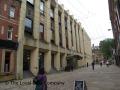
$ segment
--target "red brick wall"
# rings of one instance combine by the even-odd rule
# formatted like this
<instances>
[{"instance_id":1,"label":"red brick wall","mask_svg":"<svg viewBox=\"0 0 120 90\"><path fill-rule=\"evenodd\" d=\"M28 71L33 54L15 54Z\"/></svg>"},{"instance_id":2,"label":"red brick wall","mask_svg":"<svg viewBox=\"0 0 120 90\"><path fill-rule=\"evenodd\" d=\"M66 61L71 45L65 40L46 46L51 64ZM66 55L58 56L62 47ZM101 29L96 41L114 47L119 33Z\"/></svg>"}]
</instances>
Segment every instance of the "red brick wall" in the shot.
<instances>
[{"instance_id":1,"label":"red brick wall","mask_svg":"<svg viewBox=\"0 0 120 90\"><path fill-rule=\"evenodd\" d=\"M8 26L12 26L13 28L13 40L16 41L17 41L18 31L18 26L20 14L20 2L16 0L0 0L0 12L1 10L0 15L0 39L2 39L6 40L7 38L7 34ZM9 17L9 9L11 5L15 7L15 18L13 19ZM2 35L1 30L3 26L4 28L4 32ZM6 6L6 11L5 9Z\"/></svg>"},{"instance_id":2,"label":"red brick wall","mask_svg":"<svg viewBox=\"0 0 120 90\"><path fill-rule=\"evenodd\" d=\"M2 57L2 50L0 48L0 71L1 73L1 69Z\"/></svg>"}]
</instances>

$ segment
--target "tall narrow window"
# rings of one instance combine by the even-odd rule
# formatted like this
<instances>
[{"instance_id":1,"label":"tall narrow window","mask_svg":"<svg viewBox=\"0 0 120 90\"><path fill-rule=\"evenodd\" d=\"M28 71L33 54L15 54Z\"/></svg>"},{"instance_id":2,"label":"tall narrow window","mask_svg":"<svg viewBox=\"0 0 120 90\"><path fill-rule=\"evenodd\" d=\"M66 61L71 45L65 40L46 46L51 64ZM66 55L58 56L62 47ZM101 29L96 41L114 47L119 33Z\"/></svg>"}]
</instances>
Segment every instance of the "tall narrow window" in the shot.
<instances>
[{"instance_id":1,"label":"tall narrow window","mask_svg":"<svg viewBox=\"0 0 120 90\"><path fill-rule=\"evenodd\" d=\"M44 38L44 24L41 23L40 26L40 39L43 40Z\"/></svg>"},{"instance_id":2,"label":"tall narrow window","mask_svg":"<svg viewBox=\"0 0 120 90\"><path fill-rule=\"evenodd\" d=\"M44 14L45 8L44 10L45 6L44 1L40 0L40 12L43 16Z\"/></svg>"},{"instance_id":3,"label":"tall narrow window","mask_svg":"<svg viewBox=\"0 0 120 90\"><path fill-rule=\"evenodd\" d=\"M12 40L12 38L13 28L11 27L9 27L7 33L7 38L8 40Z\"/></svg>"},{"instance_id":4,"label":"tall narrow window","mask_svg":"<svg viewBox=\"0 0 120 90\"><path fill-rule=\"evenodd\" d=\"M11 52L10 51L6 51L5 54L5 59L4 68L4 72L9 72L10 70L10 60Z\"/></svg>"},{"instance_id":5,"label":"tall narrow window","mask_svg":"<svg viewBox=\"0 0 120 90\"><path fill-rule=\"evenodd\" d=\"M15 7L11 6L9 12L9 16L12 18L16 17L15 16Z\"/></svg>"}]
</instances>

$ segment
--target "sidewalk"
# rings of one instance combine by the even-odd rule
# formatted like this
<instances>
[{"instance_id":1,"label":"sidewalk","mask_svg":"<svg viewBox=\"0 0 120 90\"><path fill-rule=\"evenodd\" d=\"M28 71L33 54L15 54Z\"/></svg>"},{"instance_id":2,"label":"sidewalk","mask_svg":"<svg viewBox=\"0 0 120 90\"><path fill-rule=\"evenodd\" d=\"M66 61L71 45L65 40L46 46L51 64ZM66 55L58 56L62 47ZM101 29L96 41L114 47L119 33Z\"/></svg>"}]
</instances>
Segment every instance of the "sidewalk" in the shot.
<instances>
[{"instance_id":1,"label":"sidewalk","mask_svg":"<svg viewBox=\"0 0 120 90\"><path fill-rule=\"evenodd\" d=\"M96 67L95 65L95 69L94 72L91 68L91 67L79 69L77 70L72 71L74 72L67 72L59 73L55 74L47 75L48 81L48 90L74 90L74 81L77 80L85 80L88 88L88 90L120 90L120 68L119 68L115 66L105 67L107 66L100 67L98 64ZM28 78L30 79L25 79L21 81L12 82L2 83L0 85L0 90L34 90L35 86L32 83L32 78Z\"/></svg>"}]
</instances>

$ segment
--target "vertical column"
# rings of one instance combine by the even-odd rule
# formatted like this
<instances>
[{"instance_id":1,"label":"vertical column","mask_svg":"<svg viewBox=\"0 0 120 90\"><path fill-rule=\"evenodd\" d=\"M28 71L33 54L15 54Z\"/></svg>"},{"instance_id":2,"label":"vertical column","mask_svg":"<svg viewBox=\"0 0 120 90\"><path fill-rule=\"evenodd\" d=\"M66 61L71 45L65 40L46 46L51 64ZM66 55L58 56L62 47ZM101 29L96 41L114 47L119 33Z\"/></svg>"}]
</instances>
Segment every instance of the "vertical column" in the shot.
<instances>
[{"instance_id":1,"label":"vertical column","mask_svg":"<svg viewBox=\"0 0 120 90\"><path fill-rule=\"evenodd\" d=\"M68 13L68 17L67 21L68 25L68 31L67 29L68 35L68 47L70 50L72 45L70 44L72 44L71 41L71 34L70 29L71 31L70 24L70 20L69 11Z\"/></svg>"},{"instance_id":2,"label":"vertical column","mask_svg":"<svg viewBox=\"0 0 120 90\"><path fill-rule=\"evenodd\" d=\"M79 45L79 41L78 28L78 24L76 22L76 35L77 47L77 48L78 53L80 50Z\"/></svg>"},{"instance_id":3,"label":"vertical column","mask_svg":"<svg viewBox=\"0 0 120 90\"><path fill-rule=\"evenodd\" d=\"M44 38L47 43L50 43L51 36L50 33L50 22L51 24L50 19L50 14L49 16L50 8L50 4L51 0L46 0L45 7L46 8L45 11L45 18L46 16L45 21L45 28L44 33L45 31L44 36Z\"/></svg>"},{"instance_id":4,"label":"vertical column","mask_svg":"<svg viewBox=\"0 0 120 90\"><path fill-rule=\"evenodd\" d=\"M62 5L63 9L61 16L62 29L62 43L64 48L66 48L66 43L65 30L64 17L64 7Z\"/></svg>"},{"instance_id":5,"label":"vertical column","mask_svg":"<svg viewBox=\"0 0 120 90\"><path fill-rule=\"evenodd\" d=\"M74 49L76 52L76 39L75 32L76 34L75 30L76 31L74 26L75 24L74 19L72 25L73 30L72 28L73 32L73 37L74 45Z\"/></svg>"},{"instance_id":6,"label":"vertical column","mask_svg":"<svg viewBox=\"0 0 120 90\"><path fill-rule=\"evenodd\" d=\"M81 26L80 28L81 24L79 22L79 28L78 32L79 36L79 42L80 54L81 52Z\"/></svg>"},{"instance_id":7,"label":"vertical column","mask_svg":"<svg viewBox=\"0 0 120 90\"><path fill-rule=\"evenodd\" d=\"M39 52L39 31L38 33L40 24L40 18L39 20L40 16L40 8L37 7L40 7L40 0L34 0L34 30L33 28L34 32L34 38L37 39L36 42L36 48L32 51L31 56L31 61L30 65L31 63L30 67L31 71L34 75L37 75L38 70L38 66Z\"/></svg>"},{"instance_id":8,"label":"vertical column","mask_svg":"<svg viewBox=\"0 0 120 90\"><path fill-rule=\"evenodd\" d=\"M16 79L22 79L23 77L23 53L24 39L24 29L25 29L24 25L26 13L26 0L22 0L20 14L19 28L18 35L18 43L19 43L17 51L17 55L16 68Z\"/></svg>"},{"instance_id":9,"label":"vertical column","mask_svg":"<svg viewBox=\"0 0 120 90\"><path fill-rule=\"evenodd\" d=\"M60 68L60 53L58 53L60 52L56 53L54 57L54 61L55 63L54 62L56 70L58 70L59 72Z\"/></svg>"},{"instance_id":10,"label":"vertical column","mask_svg":"<svg viewBox=\"0 0 120 90\"><path fill-rule=\"evenodd\" d=\"M39 67L38 66L39 61L38 63L39 57L39 48L34 49L31 53L30 62L30 68L31 72L35 75L37 75Z\"/></svg>"},{"instance_id":11,"label":"vertical column","mask_svg":"<svg viewBox=\"0 0 120 90\"><path fill-rule=\"evenodd\" d=\"M40 23L40 18L39 20L40 16L40 7L39 9L40 5L40 0L34 0L34 16L33 29L33 34L35 39L38 39L39 37L39 32L38 34Z\"/></svg>"},{"instance_id":12,"label":"vertical column","mask_svg":"<svg viewBox=\"0 0 120 90\"><path fill-rule=\"evenodd\" d=\"M51 51L49 51L45 53L44 60L45 71L48 73L50 72L51 68Z\"/></svg>"},{"instance_id":13,"label":"vertical column","mask_svg":"<svg viewBox=\"0 0 120 90\"><path fill-rule=\"evenodd\" d=\"M58 1L56 0L57 4L56 2L55 12L54 10L55 20L55 44L58 45L59 45L59 33L58 20Z\"/></svg>"}]
</instances>

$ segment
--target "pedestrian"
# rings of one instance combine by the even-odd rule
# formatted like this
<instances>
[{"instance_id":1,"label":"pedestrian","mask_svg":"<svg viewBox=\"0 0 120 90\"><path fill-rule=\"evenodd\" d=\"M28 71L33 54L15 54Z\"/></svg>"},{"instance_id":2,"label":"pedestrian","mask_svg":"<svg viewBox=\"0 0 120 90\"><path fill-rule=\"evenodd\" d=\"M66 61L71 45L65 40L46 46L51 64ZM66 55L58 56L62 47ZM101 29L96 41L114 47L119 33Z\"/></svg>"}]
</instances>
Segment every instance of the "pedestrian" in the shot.
<instances>
[{"instance_id":1,"label":"pedestrian","mask_svg":"<svg viewBox=\"0 0 120 90\"><path fill-rule=\"evenodd\" d=\"M87 68L89 64L88 63L87 61Z\"/></svg>"},{"instance_id":2,"label":"pedestrian","mask_svg":"<svg viewBox=\"0 0 120 90\"><path fill-rule=\"evenodd\" d=\"M100 62L100 66L102 67L102 62Z\"/></svg>"},{"instance_id":3,"label":"pedestrian","mask_svg":"<svg viewBox=\"0 0 120 90\"><path fill-rule=\"evenodd\" d=\"M44 68L41 68L39 71L37 76L33 79L33 83L36 84L35 90L47 90L47 78L45 74Z\"/></svg>"},{"instance_id":4,"label":"pedestrian","mask_svg":"<svg viewBox=\"0 0 120 90\"><path fill-rule=\"evenodd\" d=\"M94 71L94 69L95 64L93 60L92 64L92 68Z\"/></svg>"},{"instance_id":5,"label":"pedestrian","mask_svg":"<svg viewBox=\"0 0 120 90\"><path fill-rule=\"evenodd\" d=\"M106 65L108 68L109 66L109 62L107 60Z\"/></svg>"}]
</instances>

